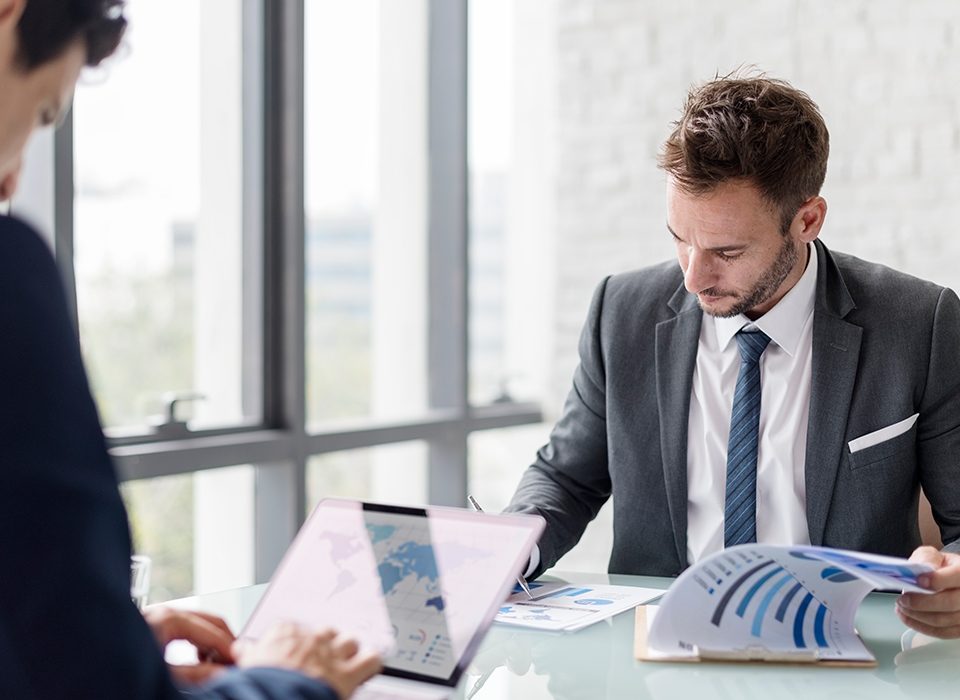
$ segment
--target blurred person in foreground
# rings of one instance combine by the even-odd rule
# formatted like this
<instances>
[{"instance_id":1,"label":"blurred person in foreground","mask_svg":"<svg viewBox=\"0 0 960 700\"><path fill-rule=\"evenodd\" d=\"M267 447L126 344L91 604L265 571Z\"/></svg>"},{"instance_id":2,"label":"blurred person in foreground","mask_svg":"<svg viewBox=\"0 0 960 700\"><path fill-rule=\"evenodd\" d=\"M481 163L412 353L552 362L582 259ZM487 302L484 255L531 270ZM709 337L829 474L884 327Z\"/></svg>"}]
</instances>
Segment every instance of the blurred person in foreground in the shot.
<instances>
[{"instance_id":1,"label":"blurred person in foreground","mask_svg":"<svg viewBox=\"0 0 960 700\"><path fill-rule=\"evenodd\" d=\"M377 657L359 653L355 642L328 631L310 631L283 625L256 642L239 645L221 618L157 607L141 615L130 598L130 538L126 516L82 363L57 269L46 244L25 223L0 215L0 479L0 697L21 700L31 698L85 698L130 700L178 697L329 700L350 696L357 686L379 670ZM126 25L122 0L0 0L0 201L9 199L15 190L25 144L35 127L56 124L69 108L76 81L84 66L95 66L116 50ZM162 649L173 639L186 639L197 647L200 660L195 666L167 667Z\"/></svg>"},{"instance_id":2,"label":"blurred person in foreground","mask_svg":"<svg viewBox=\"0 0 960 700\"><path fill-rule=\"evenodd\" d=\"M904 594L896 610L907 626L938 637L960 637L960 303L953 290L829 249L819 238L828 208L820 192L827 169L830 136L817 106L809 96L785 82L751 74L733 74L692 88L658 162L666 174L666 235L675 243L676 259L651 267L608 277L597 287L580 340L580 360L564 410L547 443L524 475L508 510L541 514L548 523L528 573L540 574L572 547L608 498L613 498L614 542L608 570L614 573L672 576L724 548L742 544L819 545L905 557L931 564L936 570L920 579L935 595ZM922 485L946 545L943 550L920 546L917 500Z\"/></svg>"}]
</instances>

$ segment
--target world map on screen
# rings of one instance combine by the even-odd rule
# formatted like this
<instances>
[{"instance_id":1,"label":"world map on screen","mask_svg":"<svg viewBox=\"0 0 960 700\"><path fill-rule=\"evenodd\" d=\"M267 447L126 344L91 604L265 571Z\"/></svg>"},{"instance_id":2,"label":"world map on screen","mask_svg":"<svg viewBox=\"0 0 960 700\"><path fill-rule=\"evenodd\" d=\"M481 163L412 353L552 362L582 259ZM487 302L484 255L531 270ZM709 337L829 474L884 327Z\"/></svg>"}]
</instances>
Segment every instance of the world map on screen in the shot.
<instances>
[{"instance_id":1,"label":"world map on screen","mask_svg":"<svg viewBox=\"0 0 960 700\"><path fill-rule=\"evenodd\" d=\"M396 596L403 596L402 607L410 612L417 609L439 613L445 611L446 603L440 587L440 576L435 549L426 528L406 527L384 524L366 523L369 541L365 542L353 535L332 531L321 532L320 539L329 545L328 553L332 564L337 570L337 582L331 596L348 589L356 582L351 560L367 546L373 545L381 587L389 605L396 602ZM490 552L460 545L444 558L454 569L490 556Z\"/></svg>"}]
</instances>

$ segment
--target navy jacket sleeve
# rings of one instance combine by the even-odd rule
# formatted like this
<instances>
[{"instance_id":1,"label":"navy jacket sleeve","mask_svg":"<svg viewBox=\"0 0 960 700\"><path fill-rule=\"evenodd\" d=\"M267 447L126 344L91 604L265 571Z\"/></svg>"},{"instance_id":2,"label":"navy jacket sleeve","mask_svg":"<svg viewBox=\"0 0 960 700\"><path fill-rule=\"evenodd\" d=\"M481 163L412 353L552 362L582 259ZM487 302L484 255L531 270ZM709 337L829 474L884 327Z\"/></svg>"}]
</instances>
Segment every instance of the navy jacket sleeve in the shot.
<instances>
[{"instance_id":1,"label":"navy jacket sleeve","mask_svg":"<svg viewBox=\"0 0 960 700\"><path fill-rule=\"evenodd\" d=\"M151 631L129 597L130 539L126 516L82 364L79 348L67 311L59 275L46 244L22 222L0 216L0 698L89 698L120 700L191 697L254 700L279 698L332 699L337 696L326 686L293 672L267 669L231 671L207 687L182 692L173 685Z\"/></svg>"},{"instance_id":2,"label":"navy jacket sleeve","mask_svg":"<svg viewBox=\"0 0 960 700\"><path fill-rule=\"evenodd\" d=\"M299 700L337 700L337 694L325 684L321 684L298 673L282 669L261 667L241 670L234 669L227 672L207 685L185 693L186 697L207 700L261 700L267 698L289 698Z\"/></svg>"}]
</instances>

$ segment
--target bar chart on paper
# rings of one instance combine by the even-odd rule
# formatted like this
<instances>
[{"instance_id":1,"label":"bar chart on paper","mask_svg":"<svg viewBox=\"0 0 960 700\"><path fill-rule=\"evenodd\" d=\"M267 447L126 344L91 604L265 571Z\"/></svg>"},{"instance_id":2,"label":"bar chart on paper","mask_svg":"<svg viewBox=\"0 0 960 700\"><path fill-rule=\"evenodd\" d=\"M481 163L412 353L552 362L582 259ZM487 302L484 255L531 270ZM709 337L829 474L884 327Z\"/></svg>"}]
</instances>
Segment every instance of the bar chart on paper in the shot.
<instances>
[{"instance_id":1,"label":"bar chart on paper","mask_svg":"<svg viewBox=\"0 0 960 700\"><path fill-rule=\"evenodd\" d=\"M706 586L708 595L716 597L717 601L710 618L711 624L718 628L723 628L725 615L735 616L734 624L748 626L750 636L758 639L767 634L783 641L785 647L799 650L812 648L823 649L841 649L845 646L843 637L826 605L814 597L793 574L771 560L742 553L740 557L727 559L727 570L707 584L698 576L698 582ZM827 569L835 580L856 580L838 569Z\"/></svg>"},{"instance_id":2,"label":"bar chart on paper","mask_svg":"<svg viewBox=\"0 0 960 700\"><path fill-rule=\"evenodd\" d=\"M655 652L685 656L731 656L769 658L768 653L795 659L861 662L874 660L854 630L853 621L860 602L875 587L923 591L916 583L923 566L887 557L824 548L800 546L742 545L721 551L683 572L665 596L650 629L650 646Z\"/></svg>"}]
</instances>

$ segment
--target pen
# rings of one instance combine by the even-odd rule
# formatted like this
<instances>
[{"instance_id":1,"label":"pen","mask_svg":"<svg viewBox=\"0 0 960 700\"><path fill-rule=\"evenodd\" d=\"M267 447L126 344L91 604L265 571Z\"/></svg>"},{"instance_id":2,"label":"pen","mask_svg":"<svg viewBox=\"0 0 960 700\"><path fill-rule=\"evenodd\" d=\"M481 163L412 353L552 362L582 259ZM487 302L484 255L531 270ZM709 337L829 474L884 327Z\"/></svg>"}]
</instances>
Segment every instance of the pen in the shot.
<instances>
[{"instance_id":1,"label":"pen","mask_svg":"<svg viewBox=\"0 0 960 700\"><path fill-rule=\"evenodd\" d=\"M495 669L490 669L483 672L466 695L466 700L471 700L476 693L480 690L492 674Z\"/></svg>"},{"instance_id":2,"label":"pen","mask_svg":"<svg viewBox=\"0 0 960 700\"><path fill-rule=\"evenodd\" d=\"M523 576L524 575L520 575L516 578L518 583L530 599L534 599L530 588ZM475 511L482 513L483 509L472 495L467 495L468 501Z\"/></svg>"}]
</instances>

